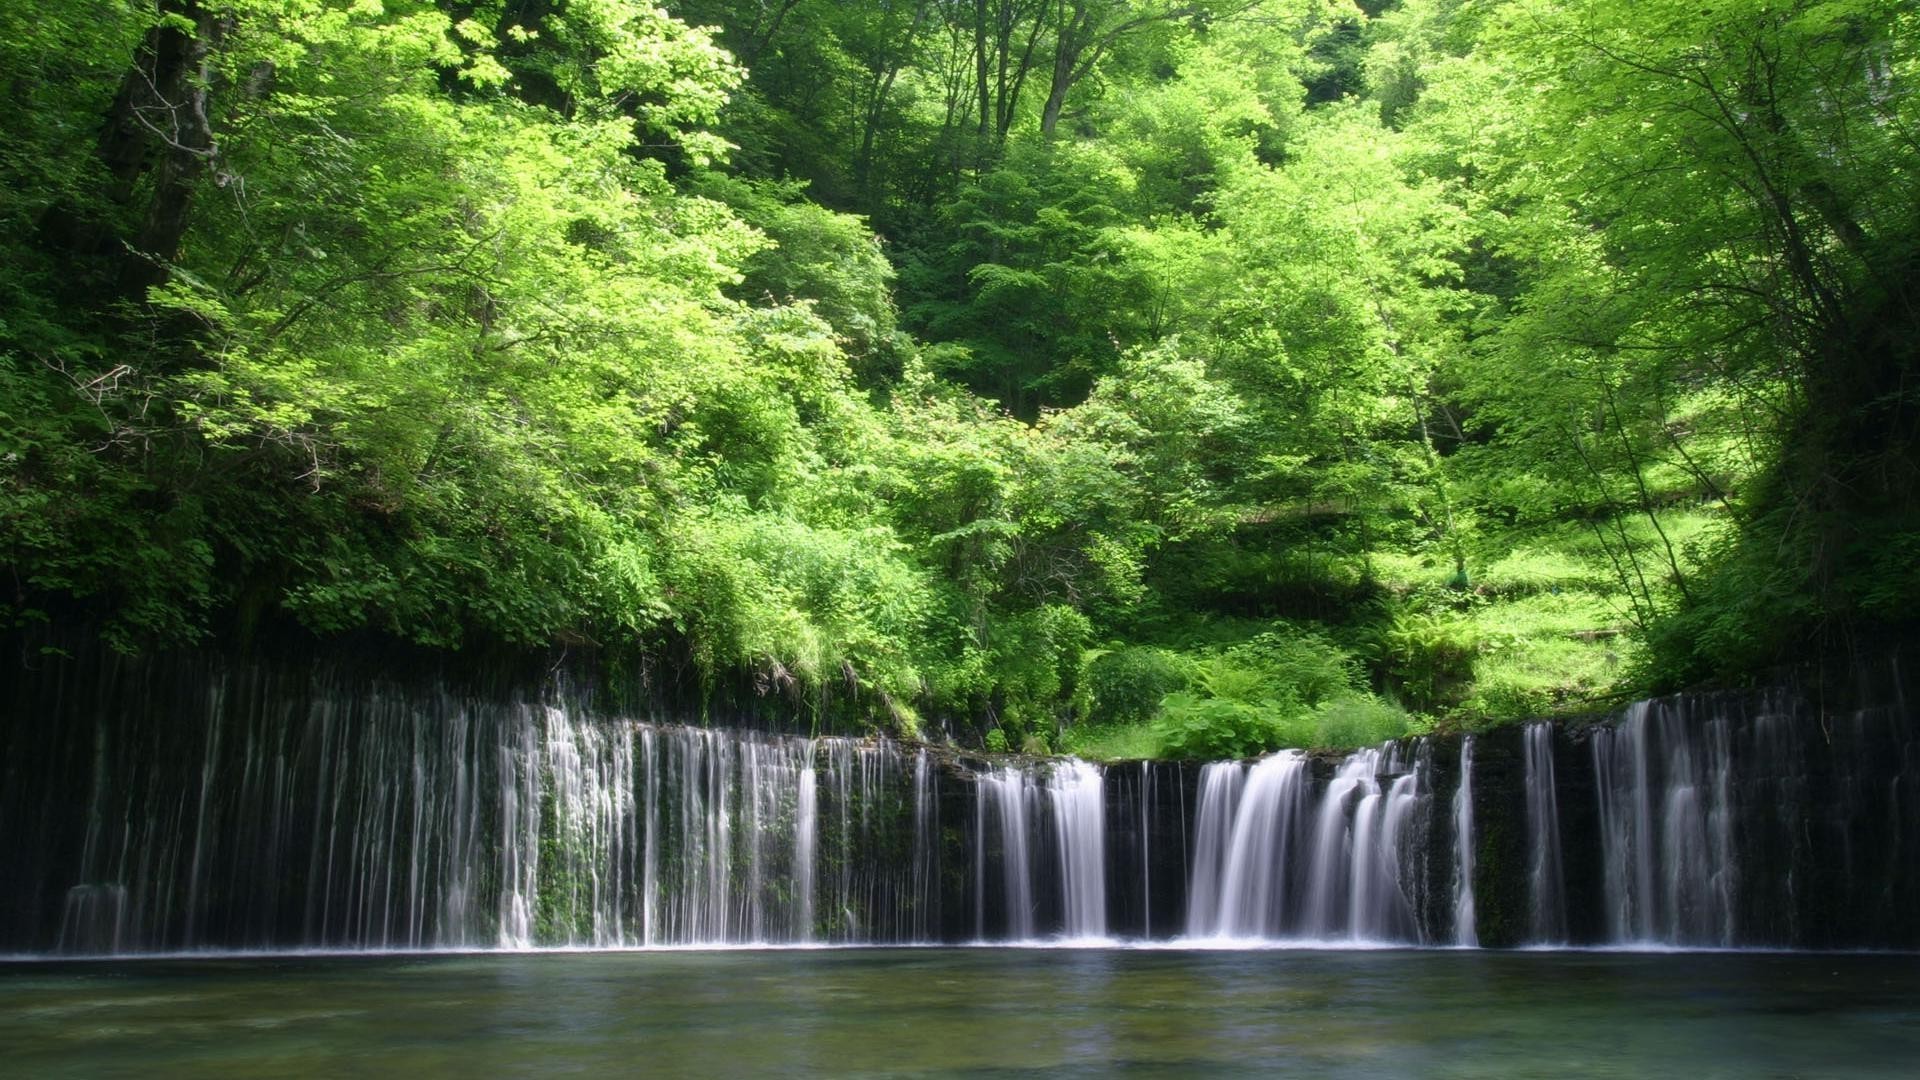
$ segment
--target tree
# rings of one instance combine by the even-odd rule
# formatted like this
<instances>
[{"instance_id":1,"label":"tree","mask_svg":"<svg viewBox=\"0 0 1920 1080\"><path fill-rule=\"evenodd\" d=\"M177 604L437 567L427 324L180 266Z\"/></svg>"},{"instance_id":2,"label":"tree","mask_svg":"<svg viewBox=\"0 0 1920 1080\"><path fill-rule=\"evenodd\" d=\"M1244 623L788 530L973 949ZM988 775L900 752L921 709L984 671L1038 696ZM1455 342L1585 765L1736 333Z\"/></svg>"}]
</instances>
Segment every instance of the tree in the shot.
<instances>
[{"instance_id":1,"label":"tree","mask_svg":"<svg viewBox=\"0 0 1920 1080\"><path fill-rule=\"evenodd\" d=\"M1668 651L1697 653L1677 667L1697 672L1715 655L1744 663L1777 646L1776 627L1812 621L1840 628L1859 604L1861 554L1849 537L1866 520L1894 530L1917 490L1912 391L1916 198L1920 193L1913 143L1911 12L1888 4L1806 2L1715 6L1515 5L1493 37L1535 105L1523 123L1541 167L1515 177L1512 190L1536 222L1531 242L1563 245L1502 337L1553 349L1571 366L1612 365L1658 378L1590 380L1601 431L1621 446L1637 503L1649 505L1647 449L1634 450L1633 426L1660 425L1674 402L1717 389L1769 423L1746 424L1745 436L1761 443L1764 474L1747 494L1743 534L1762 549L1795 552L1786 569L1773 555L1762 587L1731 553L1721 562L1744 610L1767 595L1799 612L1796 618L1735 616L1680 587L1680 637ZM1686 461L1686 441L1661 437L1659 453Z\"/></svg>"},{"instance_id":2,"label":"tree","mask_svg":"<svg viewBox=\"0 0 1920 1080\"><path fill-rule=\"evenodd\" d=\"M1093 72L1103 57L1126 37L1165 22L1221 14L1200 3L1136 2L1132 0L1053 0L1051 19L1053 50L1048 93L1041 110L1041 133L1052 138L1071 90Z\"/></svg>"}]
</instances>

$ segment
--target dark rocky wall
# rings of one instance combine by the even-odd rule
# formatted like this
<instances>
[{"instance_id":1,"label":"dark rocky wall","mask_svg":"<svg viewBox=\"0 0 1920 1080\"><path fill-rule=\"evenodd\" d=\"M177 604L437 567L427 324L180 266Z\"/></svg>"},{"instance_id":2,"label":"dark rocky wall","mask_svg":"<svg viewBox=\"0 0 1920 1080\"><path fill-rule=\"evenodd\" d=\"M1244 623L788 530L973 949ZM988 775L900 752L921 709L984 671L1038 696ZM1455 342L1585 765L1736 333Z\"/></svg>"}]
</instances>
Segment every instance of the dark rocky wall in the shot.
<instances>
[{"instance_id":1,"label":"dark rocky wall","mask_svg":"<svg viewBox=\"0 0 1920 1080\"><path fill-rule=\"evenodd\" d=\"M399 707L446 719L555 700L551 672L415 673L410 659L355 656L317 660L285 653L234 661L202 652L144 661L86 652L73 659L38 656L19 651L0 706L0 950L49 949L75 911L71 887L87 880L88 838L123 827L133 805L107 789L142 783L153 857L179 868L197 856L181 847L209 769L237 785L266 785L259 763L324 762L324 749L290 741L276 756L251 743L281 717L299 717L330 701L345 732ZM1730 845L1713 867L1656 866L1654 877L1686 872L1725 889L1727 911L1701 912L1697 893L1682 897L1671 922L1725 927L1732 945L1819 948L1920 948L1920 736L1908 703L1915 689L1906 659L1895 657L1845 670L1784 676L1766 689L1681 695L1640 706L1656 818L1683 796L1702 804L1709 823L1726 821ZM1184 932L1201 764L1161 762L1109 766L1104 779L1108 926L1115 936L1169 938ZM932 845L912 871L866 891L890 913L852 913L869 924L908 919L935 940L958 942L1005 934L998 837L987 835L985 882L979 881L975 773L1014 761L930 748L937 770ZM1511 726L1476 736L1474 792L1477 934L1484 947L1527 945L1532 908L1522 730ZM1553 743L1569 944L1616 942L1618 881L1609 878L1595 745L1624 726L1617 717L1560 724ZM207 939L239 944L295 946L307 903L298 874L271 882L278 900L262 900L244 883L275 863L276 846L307 844L320 821L280 821L193 896L151 917L232 926ZM1442 735L1403 749L1403 761L1419 760L1423 779L1400 876L1420 944L1453 941L1454 843L1451 801L1458 784L1459 737ZM905 820L877 826L859 858L914 860L912 831ZM1036 872L1033 901L1042 934L1058 927L1059 882ZM1315 796L1324 791L1341 757L1316 753L1310 760ZM874 813L911 815L911 799L895 791ZM1028 846L1050 852L1049 824L1037 818ZM305 791L312 778L290 774L274 781ZM471 773L483 783L493 766L479 753ZM1668 939L1681 944L1714 944L1689 930ZM739 726L763 729L769 718L743 713ZM234 720L216 744L217 716Z\"/></svg>"}]
</instances>

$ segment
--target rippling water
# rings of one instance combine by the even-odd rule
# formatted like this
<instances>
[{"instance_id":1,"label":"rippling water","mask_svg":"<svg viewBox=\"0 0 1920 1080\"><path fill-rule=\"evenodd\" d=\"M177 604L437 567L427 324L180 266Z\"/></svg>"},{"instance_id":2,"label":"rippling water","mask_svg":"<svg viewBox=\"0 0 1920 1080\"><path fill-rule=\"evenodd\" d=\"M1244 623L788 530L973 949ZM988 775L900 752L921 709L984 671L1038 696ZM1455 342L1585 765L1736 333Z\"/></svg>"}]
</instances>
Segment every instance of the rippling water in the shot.
<instances>
[{"instance_id":1,"label":"rippling water","mask_svg":"<svg viewBox=\"0 0 1920 1080\"><path fill-rule=\"evenodd\" d=\"M0 964L0 1073L19 1076L660 1075L1020 1076L1025 1075L1240 1075L1330 1077L1910 1077L1920 1065L1920 957L1879 955L1506 953L1373 951L1196 952L1171 949L994 949L982 948L328 956Z\"/></svg>"}]
</instances>

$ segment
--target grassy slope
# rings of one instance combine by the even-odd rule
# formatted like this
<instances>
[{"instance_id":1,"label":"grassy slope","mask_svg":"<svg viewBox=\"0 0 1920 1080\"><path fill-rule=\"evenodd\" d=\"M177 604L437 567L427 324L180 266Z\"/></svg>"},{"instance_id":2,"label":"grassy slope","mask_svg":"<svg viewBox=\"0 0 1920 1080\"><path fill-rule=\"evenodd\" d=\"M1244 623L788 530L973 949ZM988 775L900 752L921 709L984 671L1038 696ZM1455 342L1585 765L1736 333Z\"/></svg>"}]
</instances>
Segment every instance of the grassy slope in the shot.
<instances>
[{"instance_id":1,"label":"grassy slope","mask_svg":"<svg viewBox=\"0 0 1920 1080\"><path fill-rule=\"evenodd\" d=\"M1618 522L1564 521L1491 540L1468 558L1470 587L1455 587L1451 561L1438 555L1376 550L1371 557L1372 576L1383 601L1370 616L1329 630L1381 697L1404 710L1396 716L1371 709L1359 722L1302 724L1273 709L1274 745L1348 749L1398 735L1433 730L1478 730L1535 717L1607 709L1634 695L1639 646L1634 611L1608 549L1619 552L1622 532L1640 557L1641 572L1651 576L1671 543L1684 571L1692 567L1687 553L1722 517L1716 506L1687 504L1661 512L1659 533L1645 517ZM1095 760L1125 760L1171 756L1166 709L1145 717L1105 718L1096 706L1089 721L1060 733L1057 749ZM1311 627L1311 622L1209 616L1203 613L1175 625L1158 627L1146 643L1180 662L1216 657L1259 633L1279 627ZM1397 627L1417 644L1439 639L1464 648L1466 671L1410 687L1409 664L1386 655L1379 641ZM1097 700L1102 688L1095 678L1088 695Z\"/></svg>"}]
</instances>

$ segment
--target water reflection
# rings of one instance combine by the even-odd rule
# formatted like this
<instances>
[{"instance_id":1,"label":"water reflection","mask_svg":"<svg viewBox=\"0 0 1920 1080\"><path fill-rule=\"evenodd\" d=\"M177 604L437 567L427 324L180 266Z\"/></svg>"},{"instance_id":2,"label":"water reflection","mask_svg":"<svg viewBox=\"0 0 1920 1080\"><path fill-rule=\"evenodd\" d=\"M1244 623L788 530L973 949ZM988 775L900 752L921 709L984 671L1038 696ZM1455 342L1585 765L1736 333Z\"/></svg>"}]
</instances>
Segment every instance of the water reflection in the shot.
<instances>
[{"instance_id":1,"label":"water reflection","mask_svg":"<svg viewBox=\"0 0 1920 1080\"><path fill-rule=\"evenodd\" d=\"M1920 1052L1920 965L1911 956L1658 955L1355 951L1230 953L1135 950L849 950L843 951L597 953L19 964L0 967L0 1045L7 1047L6 1071L24 1076L242 1076L598 1074L943 1076L1137 1073L1325 1077L1908 1076Z\"/></svg>"}]
</instances>

